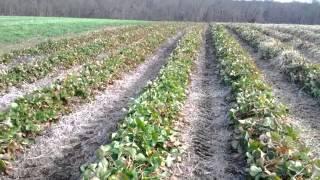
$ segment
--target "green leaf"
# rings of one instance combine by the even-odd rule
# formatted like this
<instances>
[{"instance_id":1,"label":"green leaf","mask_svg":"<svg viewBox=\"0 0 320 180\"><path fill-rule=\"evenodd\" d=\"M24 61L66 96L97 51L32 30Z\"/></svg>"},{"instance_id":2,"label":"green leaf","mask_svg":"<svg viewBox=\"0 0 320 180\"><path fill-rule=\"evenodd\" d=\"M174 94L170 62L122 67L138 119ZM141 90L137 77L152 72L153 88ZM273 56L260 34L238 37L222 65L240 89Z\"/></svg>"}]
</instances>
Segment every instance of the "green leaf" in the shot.
<instances>
[{"instance_id":1,"label":"green leaf","mask_svg":"<svg viewBox=\"0 0 320 180\"><path fill-rule=\"evenodd\" d=\"M0 171L3 172L6 170L6 165L5 161L4 161L0 159Z\"/></svg>"},{"instance_id":2,"label":"green leaf","mask_svg":"<svg viewBox=\"0 0 320 180\"><path fill-rule=\"evenodd\" d=\"M10 107L13 109L16 109L18 106L18 104L16 103L11 103Z\"/></svg>"},{"instance_id":3,"label":"green leaf","mask_svg":"<svg viewBox=\"0 0 320 180\"><path fill-rule=\"evenodd\" d=\"M143 162L147 161L147 159L142 153L138 153L136 157L137 162L138 161Z\"/></svg>"},{"instance_id":4,"label":"green leaf","mask_svg":"<svg viewBox=\"0 0 320 180\"><path fill-rule=\"evenodd\" d=\"M262 169L261 168L254 165L251 165L249 172L249 173L252 177L256 177L257 176L261 173L262 173Z\"/></svg>"}]
</instances>

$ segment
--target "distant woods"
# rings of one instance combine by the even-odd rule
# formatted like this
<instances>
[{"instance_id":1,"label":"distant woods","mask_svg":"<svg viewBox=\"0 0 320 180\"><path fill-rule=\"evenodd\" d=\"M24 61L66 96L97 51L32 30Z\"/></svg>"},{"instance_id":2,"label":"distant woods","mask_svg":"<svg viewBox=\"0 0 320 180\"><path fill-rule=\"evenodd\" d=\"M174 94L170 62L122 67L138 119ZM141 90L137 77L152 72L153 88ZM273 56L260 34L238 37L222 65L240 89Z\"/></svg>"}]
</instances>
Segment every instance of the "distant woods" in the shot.
<instances>
[{"instance_id":1,"label":"distant woods","mask_svg":"<svg viewBox=\"0 0 320 180\"><path fill-rule=\"evenodd\" d=\"M243 1L221 0L0 0L0 15L16 15L39 16L61 16L76 17L99 18L141 19L146 20L175 20L179 21L183 20L188 21L221 21L244 22L294 23L301 24L320 24L320 4L314 0L314 4L298 3L281 3L270 1Z\"/></svg>"}]
</instances>

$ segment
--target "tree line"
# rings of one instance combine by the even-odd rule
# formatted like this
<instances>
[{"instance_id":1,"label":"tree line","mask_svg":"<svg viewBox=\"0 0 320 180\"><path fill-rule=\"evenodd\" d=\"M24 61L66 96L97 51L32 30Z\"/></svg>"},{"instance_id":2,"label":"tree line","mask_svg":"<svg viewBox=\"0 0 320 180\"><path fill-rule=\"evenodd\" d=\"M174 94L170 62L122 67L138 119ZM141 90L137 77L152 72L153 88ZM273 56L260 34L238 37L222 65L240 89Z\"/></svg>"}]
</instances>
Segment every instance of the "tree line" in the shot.
<instances>
[{"instance_id":1,"label":"tree line","mask_svg":"<svg viewBox=\"0 0 320 180\"><path fill-rule=\"evenodd\" d=\"M241 22L279 23L314 24L320 24L320 4L315 0L311 3L300 3L296 2L290 3L281 3L270 0L264 1L245 1L223 0L0 0L0 15L46 16L78 17L95 18L106 18L129 19L154 20L196 21Z\"/></svg>"}]
</instances>

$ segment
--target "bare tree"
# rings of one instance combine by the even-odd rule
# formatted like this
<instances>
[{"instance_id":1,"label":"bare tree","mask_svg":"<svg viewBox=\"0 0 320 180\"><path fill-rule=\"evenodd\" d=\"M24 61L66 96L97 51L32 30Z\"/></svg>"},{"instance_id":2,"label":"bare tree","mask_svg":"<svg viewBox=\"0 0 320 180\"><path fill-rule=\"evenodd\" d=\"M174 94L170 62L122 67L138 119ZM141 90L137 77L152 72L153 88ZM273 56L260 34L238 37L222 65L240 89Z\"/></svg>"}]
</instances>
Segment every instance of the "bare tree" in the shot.
<instances>
[{"instance_id":1,"label":"bare tree","mask_svg":"<svg viewBox=\"0 0 320 180\"><path fill-rule=\"evenodd\" d=\"M253 1L213 0L116 0L118 1L110 0L0 0L0 15L16 15L39 16L57 16L80 17L103 18L137 19L150 20L170 20L193 21L221 21L244 22L254 22L287 23L320 24L320 5L319 0L313 0L312 4L302 3L280 3L272 0L258 1Z\"/></svg>"}]
</instances>

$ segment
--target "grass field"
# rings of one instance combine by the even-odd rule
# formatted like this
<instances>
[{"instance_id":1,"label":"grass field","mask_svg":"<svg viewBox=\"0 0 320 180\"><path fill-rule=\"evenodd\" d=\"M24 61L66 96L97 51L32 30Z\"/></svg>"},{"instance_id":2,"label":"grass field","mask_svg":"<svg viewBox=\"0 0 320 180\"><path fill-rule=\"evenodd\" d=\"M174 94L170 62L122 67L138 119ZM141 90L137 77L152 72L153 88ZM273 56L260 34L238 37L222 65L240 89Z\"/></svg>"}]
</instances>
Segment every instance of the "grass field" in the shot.
<instances>
[{"instance_id":1,"label":"grass field","mask_svg":"<svg viewBox=\"0 0 320 180\"><path fill-rule=\"evenodd\" d=\"M0 44L10 44L24 41L30 39L39 39L51 37L59 36L70 33L77 33L86 31L106 26L111 26L128 25L146 23L142 21L126 20L98 19L90 19L70 18L48 17L14 17L0 16Z\"/></svg>"},{"instance_id":2,"label":"grass field","mask_svg":"<svg viewBox=\"0 0 320 180\"><path fill-rule=\"evenodd\" d=\"M64 18L0 17L1 25L18 28L13 30L9 42L14 39L32 38L41 31L43 37L59 36L66 33L64 38L46 40L31 47L13 50L0 56L0 179L76 179L81 176L84 180L99 179L278 179L320 179L320 113L319 109L320 87L320 26L306 26L229 23L184 23L156 22L148 23L133 21L76 19ZM140 24L118 28L99 28L106 25L113 27L123 24ZM88 30L93 31L76 37L69 34ZM17 30L22 34L14 35Z\"/></svg>"}]
</instances>

